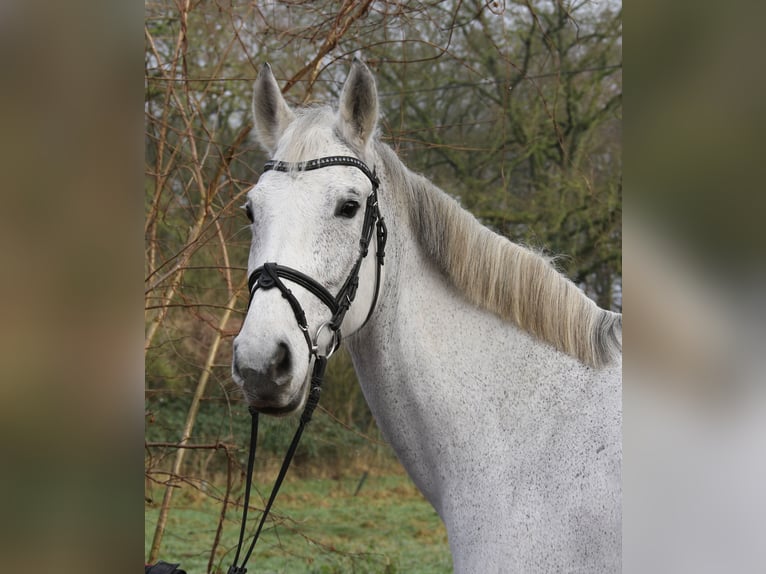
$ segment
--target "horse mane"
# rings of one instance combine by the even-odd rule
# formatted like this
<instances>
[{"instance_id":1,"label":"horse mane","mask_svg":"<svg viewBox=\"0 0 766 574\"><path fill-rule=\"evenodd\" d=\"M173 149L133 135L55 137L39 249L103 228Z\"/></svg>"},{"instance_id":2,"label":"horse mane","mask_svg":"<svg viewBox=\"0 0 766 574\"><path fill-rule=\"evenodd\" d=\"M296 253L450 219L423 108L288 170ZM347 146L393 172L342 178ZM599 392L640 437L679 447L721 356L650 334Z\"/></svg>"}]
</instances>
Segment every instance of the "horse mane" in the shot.
<instances>
[{"instance_id":1,"label":"horse mane","mask_svg":"<svg viewBox=\"0 0 766 574\"><path fill-rule=\"evenodd\" d=\"M394 186L405 191L405 200L409 209L411 225L422 247L453 285L472 303L493 313L591 366L603 367L621 353L622 315L600 308L571 281L556 270L548 259L489 230L453 199L425 178L408 170L388 146L378 142L376 149Z\"/></svg>"}]
</instances>

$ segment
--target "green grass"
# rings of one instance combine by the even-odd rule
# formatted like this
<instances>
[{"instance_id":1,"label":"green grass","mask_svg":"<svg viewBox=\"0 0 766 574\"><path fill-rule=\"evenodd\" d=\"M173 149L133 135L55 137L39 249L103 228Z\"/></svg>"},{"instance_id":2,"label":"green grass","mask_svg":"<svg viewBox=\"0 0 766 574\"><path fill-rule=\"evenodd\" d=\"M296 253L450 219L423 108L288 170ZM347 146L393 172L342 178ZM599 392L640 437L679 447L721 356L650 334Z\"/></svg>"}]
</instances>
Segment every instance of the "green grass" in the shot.
<instances>
[{"instance_id":1,"label":"green grass","mask_svg":"<svg viewBox=\"0 0 766 574\"><path fill-rule=\"evenodd\" d=\"M263 573L416 573L431 574L452 572L451 562L445 529L435 512L406 476L369 476L356 497L354 496L360 477L337 479L290 479L284 484L248 566L248 571ZM202 495L187 486L176 492L159 558L169 562L178 562L190 574L206 573L221 504L213 498ZM221 545L217 552L213 572L226 572L232 561L239 531L240 509L232 507L228 511ZM146 506L145 547L148 555L158 514L158 502ZM248 533L252 533L261 514L251 510ZM266 498L271 485L257 484L257 493ZM252 505L260 509L264 501L254 494Z\"/></svg>"}]
</instances>

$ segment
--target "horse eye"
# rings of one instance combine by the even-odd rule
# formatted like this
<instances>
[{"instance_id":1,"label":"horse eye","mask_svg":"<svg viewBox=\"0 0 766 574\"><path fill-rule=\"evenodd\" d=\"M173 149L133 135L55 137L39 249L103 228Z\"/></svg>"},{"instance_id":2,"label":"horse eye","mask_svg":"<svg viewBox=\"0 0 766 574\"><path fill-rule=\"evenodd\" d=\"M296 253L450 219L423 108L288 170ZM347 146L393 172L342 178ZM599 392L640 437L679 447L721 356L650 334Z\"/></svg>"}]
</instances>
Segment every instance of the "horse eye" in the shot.
<instances>
[{"instance_id":1,"label":"horse eye","mask_svg":"<svg viewBox=\"0 0 766 574\"><path fill-rule=\"evenodd\" d=\"M245 211L246 215L251 223L255 222L254 221L253 213L249 203L244 204L240 207Z\"/></svg>"},{"instance_id":2,"label":"horse eye","mask_svg":"<svg viewBox=\"0 0 766 574\"><path fill-rule=\"evenodd\" d=\"M359 209L360 205L357 201L350 200L343 203L338 209L335 215L347 218L353 218Z\"/></svg>"}]
</instances>

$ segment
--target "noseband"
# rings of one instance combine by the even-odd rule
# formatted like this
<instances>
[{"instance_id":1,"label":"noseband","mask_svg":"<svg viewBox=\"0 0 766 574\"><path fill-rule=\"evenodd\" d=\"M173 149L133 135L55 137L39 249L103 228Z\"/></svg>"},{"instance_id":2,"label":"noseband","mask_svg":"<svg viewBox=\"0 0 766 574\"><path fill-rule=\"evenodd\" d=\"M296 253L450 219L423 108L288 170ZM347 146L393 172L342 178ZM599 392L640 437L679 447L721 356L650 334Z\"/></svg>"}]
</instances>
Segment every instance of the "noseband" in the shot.
<instances>
[{"instance_id":1,"label":"noseband","mask_svg":"<svg viewBox=\"0 0 766 574\"><path fill-rule=\"evenodd\" d=\"M263 171L309 171L331 166L351 166L360 169L372 182L372 191L366 203L359 254L339 292L334 296L320 283L311 277L295 269L272 262L255 269L247 279L250 292L249 308L256 290L277 288L290 305L299 327L303 333L309 349L309 360L315 359L308 398L297 430L290 445L253 538L240 566L237 565L244 540L258 431L258 412L251 407L252 421L244 504L238 545L233 563L227 574L246 574L245 566L252 552L296 450L306 424L310 421L318 402L327 361L340 344L341 340L340 328L346 313L354 301L358 287L361 264L367 256L374 226L377 233L377 257L375 289L372 302L362 327L368 322L375 308L379 294L381 270L384 261L387 230L378 207L377 191L380 181L362 160L348 156L330 156L305 162L291 163L272 160L266 163ZM282 279L299 285L310 292L330 309L331 319L319 326L312 341L304 311L298 300ZM332 346L322 354L318 348L319 335L325 327L333 334Z\"/></svg>"},{"instance_id":2,"label":"noseband","mask_svg":"<svg viewBox=\"0 0 766 574\"><path fill-rule=\"evenodd\" d=\"M361 236L359 243L359 255L339 292L334 296L321 284L311 277L295 269L274 262L266 263L252 272L248 280L251 303L255 293L259 288L266 290L277 287L292 309L299 327L303 333L309 350L309 358L319 355L318 344L318 336L325 327L333 334L333 345L326 353L327 358L337 349L341 341L340 327L347 312L355 298L359 282L359 274L362 263L368 252L374 226L377 232L377 258L375 290L372 303L362 326L368 322L375 308L379 292L381 269L384 261L387 230L379 211L377 192L380 182L375 172L370 170L366 164L357 158L349 156L330 156L303 162L292 163L270 160L265 165L263 171L279 171L284 172L309 171L332 166L350 166L361 170L369 179L372 184L372 191L367 199ZM318 328L313 340L309 332L305 314L300 304L282 279L295 283L306 289L328 307L332 317Z\"/></svg>"}]
</instances>

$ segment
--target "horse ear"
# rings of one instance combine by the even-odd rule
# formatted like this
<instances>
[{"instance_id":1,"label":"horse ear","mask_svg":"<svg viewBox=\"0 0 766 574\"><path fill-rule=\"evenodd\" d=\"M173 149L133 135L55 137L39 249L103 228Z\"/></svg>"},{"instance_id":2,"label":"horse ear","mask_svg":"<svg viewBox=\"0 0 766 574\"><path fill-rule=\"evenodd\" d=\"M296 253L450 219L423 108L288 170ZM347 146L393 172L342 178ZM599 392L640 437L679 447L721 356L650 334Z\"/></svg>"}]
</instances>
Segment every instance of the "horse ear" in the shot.
<instances>
[{"instance_id":1,"label":"horse ear","mask_svg":"<svg viewBox=\"0 0 766 574\"><path fill-rule=\"evenodd\" d=\"M254 84L252 108L255 132L258 141L267 152L272 153L276 150L277 144L287 125L294 119L295 115L284 99L269 64L266 63L259 72Z\"/></svg>"},{"instance_id":2,"label":"horse ear","mask_svg":"<svg viewBox=\"0 0 766 574\"><path fill-rule=\"evenodd\" d=\"M348 140L364 150L375 129L378 115L378 102L376 85L373 75L365 64L359 59L355 57L348 77L341 92L339 114L341 131Z\"/></svg>"}]
</instances>

